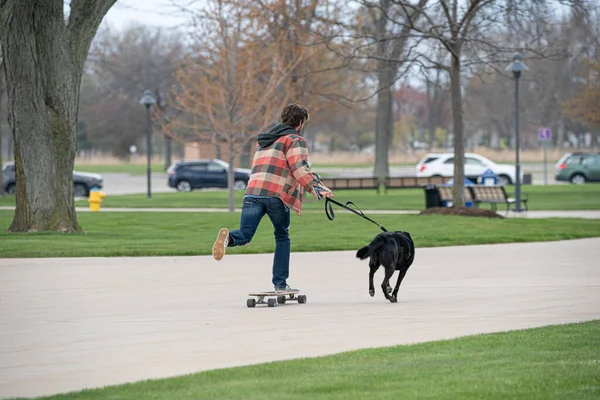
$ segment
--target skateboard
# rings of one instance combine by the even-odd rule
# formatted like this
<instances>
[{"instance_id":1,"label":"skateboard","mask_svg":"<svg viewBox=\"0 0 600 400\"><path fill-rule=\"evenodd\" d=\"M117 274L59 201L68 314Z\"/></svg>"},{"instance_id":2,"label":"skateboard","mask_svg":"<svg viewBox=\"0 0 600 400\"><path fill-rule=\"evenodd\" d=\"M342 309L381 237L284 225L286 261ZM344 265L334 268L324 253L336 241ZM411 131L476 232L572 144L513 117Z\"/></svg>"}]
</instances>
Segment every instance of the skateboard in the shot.
<instances>
[{"instance_id":1,"label":"skateboard","mask_svg":"<svg viewBox=\"0 0 600 400\"><path fill-rule=\"evenodd\" d=\"M301 304L306 303L306 295L298 294L301 292L298 290L294 290L290 291L276 293L275 291L255 292L249 293L249 296L257 297L257 299L251 298L247 300L247 307L251 308L256 306L256 304L266 304L270 307L274 307L278 304L285 304L289 300L295 300ZM265 302L265 297L272 297L268 298Z\"/></svg>"}]
</instances>

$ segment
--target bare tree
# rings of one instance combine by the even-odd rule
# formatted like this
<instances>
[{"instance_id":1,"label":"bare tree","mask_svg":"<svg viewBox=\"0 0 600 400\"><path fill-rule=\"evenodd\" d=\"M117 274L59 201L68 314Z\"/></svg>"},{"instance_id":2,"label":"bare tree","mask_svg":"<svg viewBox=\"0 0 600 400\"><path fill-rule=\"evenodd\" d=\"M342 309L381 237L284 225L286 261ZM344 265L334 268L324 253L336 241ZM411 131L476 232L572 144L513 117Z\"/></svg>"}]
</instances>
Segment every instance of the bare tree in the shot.
<instances>
[{"instance_id":1,"label":"bare tree","mask_svg":"<svg viewBox=\"0 0 600 400\"><path fill-rule=\"evenodd\" d=\"M576 95L579 89L578 78L586 76L586 60L597 51L599 38L597 8L580 9L575 3L569 12L557 17L551 18L542 12L531 15L529 23L518 32L525 43L530 43L531 49L524 51L524 56L528 57L527 63L531 71L522 76L520 113L522 113L522 127L523 145L529 147L540 146L537 137L537 128L544 126L552 127L553 141L556 146L562 146L568 129L576 128L576 124L571 121L568 114L560 107L569 99ZM509 147L514 147L514 105L512 101L514 94L514 82L504 73L505 62L478 65L475 73L469 80L465 90L467 113L467 121L471 130L484 133L490 144L496 147L505 144ZM498 37L507 42L511 41L512 31L499 32ZM561 55L560 57L546 57L547 44L552 44L551 52Z\"/></svg>"},{"instance_id":2,"label":"bare tree","mask_svg":"<svg viewBox=\"0 0 600 400\"><path fill-rule=\"evenodd\" d=\"M180 57L184 49L183 41L179 34L167 32L162 29L153 29L138 25L132 25L120 33L112 32L107 29L99 31L93 43L87 63L87 70L84 76L81 90L80 119L86 123L88 137L95 146L109 149L113 155L124 158L129 157L129 146L135 145L142 150L144 133L143 129L145 118L142 108L138 103L140 94L149 88L153 90L160 113L156 113L166 117L170 112L167 95L173 84L173 74L176 67L175 61ZM171 136L164 135L166 158L169 164ZM158 124L165 123L164 118L154 120Z\"/></svg>"},{"instance_id":3,"label":"bare tree","mask_svg":"<svg viewBox=\"0 0 600 400\"><path fill-rule=\"evenodd\" d=\"M302 54L297 54L291 59L286 59L278 53L284 37L265 41L260 32L252 29L253 23L246 19L247 7L222 0L208 1L208 8L202 16L202 22L194 36L196 40L192 54L186 56L175 74L176 83L170 103L183 114L165 128L173 129L180 125L190 128L202 136L211 138L214 142L225 141L228 151L228 165L229 211L235 211L234 182L234 159L257 134L273 124L289 98L289 74L303 59Z\"/></svg>"},{"instance_id":4,"label":"bare tree","mask_svg":"<svg viewBox=\"0 0 600 400\"><path fill-rule=\"evenodd\" d=\"M351 42L346 47L348 51L344 56L352 60L366 61L365 70L374 76L376 82L374 93L377 99L377 108L375 122L375 162L373 176L383 179L389 175L389 151L394 127L392 90L400 75L400 69L408 64L411 25L409 21L418 21L421 17L421 13L429 0L418 0L414 2L401 2L393 0L355 0L353 5L358 6L358 11L351 11L352 16L344 15L328 24L341 27L340 31L328 32L328 40L335 43L341 37L350 38Z\"/></svg>"},{"instance_id":5,"label":"bare tree","mask_svg":"<svg viewBox=\"0 0 600 400\"><path fill-rule=\"evenodd\" d=\"M418 60L423 67L443 70L449 75L453 122L454 172L454 191L453 202L458 208L465 205L464 188L464 160L465 144L462 84L462 75L466 69L478 65L491 63L507 59L507 53L519 48L530 48L526 45L501 43L498 39L498 33L505 28L507 14L513 17L515 24L521 23L523 19L527 19L536 14L541 3L547 6L549 2L537 1L516 3L511 0L504 1L490 0L471 0L467 2L456 0L435 0L428 3L426 8L416 15L420 17L417 21L407 12L412 10L401 2L397 4L406 9L408 18L396 23L409 27L414 46L420 46ZM437 60L434 55L443 50L447 52L447 59Z\"/></svg>"},{"instance_id":6,"label":"bare tree","mask_svg":"<svg viewBox=\"0 0 600 400\"><path fill-rule=\"evenodd\" d=\"M595 60L587 62L587 70L585 75L582 80L581 89L571 100L564 102L563 107L566 114L571 117L595 127L600 127L600 54Z\"/></svg>"},{"instance_id":7,"label":"bare tree","mask_svg":"<svg viewBox=\"0 0 600 400\"><path fill-rule=\"evenodd\" d=\"M16 209L9 231L14 232L48 231L69 232L83 232L75 215L72 174L76 149L79 90L84 63L92 40L101 21L116 0L71 0L69 19L65 17L63 0L0 0L1 29L0 34L7 84L9 122L14 136L16 176Z\"/></svg>"},{"instance_id":8,"label":"bare tree","mask_svg":"<svg viewBox=\"0 0 600 400\"><path fill-rule=\"evenodd\" d=\"M255 22L268 42L276 45L278 54L288 66L293 62L295 66L289 73L289 80L286 84L290 91L289 96L293 101L307 106L314 122L305 132L308 142L314 144L317 124L334 122L342 114L347 115L351 113L355 105L353 100L363 91L364 75L350 69L348 59L340 54L342 48L348 44L340 40L334 43L322 41L324 31L329 31L328 21L335 19L342 5L339 0L255 0L249 2L245 0L229 0L228 4L242 4L247 10L247 19ZM331 52L327 47L337 49Z\"/></svg>"}]
</instances>

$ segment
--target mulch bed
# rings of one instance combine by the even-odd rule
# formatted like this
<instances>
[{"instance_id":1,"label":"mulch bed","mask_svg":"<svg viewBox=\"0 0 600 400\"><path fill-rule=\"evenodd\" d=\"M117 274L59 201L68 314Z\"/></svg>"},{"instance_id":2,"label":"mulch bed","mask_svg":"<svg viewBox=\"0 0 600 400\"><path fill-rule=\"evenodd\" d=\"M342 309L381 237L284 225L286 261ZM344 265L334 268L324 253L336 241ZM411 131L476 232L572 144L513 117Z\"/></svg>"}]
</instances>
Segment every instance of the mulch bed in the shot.
<instances>
[{"instance_id":1,"label":"mulch bed","mask_svg":"<svg viewBox=\"0 0 600 400\"><path fill-rule=\"evenodd\" d=\"M419 215L448 215L465 216L474 217L495 218L499 218L504 219L505 217L491 210L471 207L434 207L421 211Z\"/></svg>"}]
</instances>

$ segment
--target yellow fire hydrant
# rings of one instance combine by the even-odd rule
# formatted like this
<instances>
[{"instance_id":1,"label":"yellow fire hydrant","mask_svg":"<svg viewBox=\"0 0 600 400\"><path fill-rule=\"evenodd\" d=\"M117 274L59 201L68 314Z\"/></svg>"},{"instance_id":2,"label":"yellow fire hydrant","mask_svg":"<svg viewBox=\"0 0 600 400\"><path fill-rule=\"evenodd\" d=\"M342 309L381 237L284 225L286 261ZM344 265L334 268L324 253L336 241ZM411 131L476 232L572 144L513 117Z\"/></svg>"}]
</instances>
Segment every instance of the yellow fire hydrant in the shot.
<instances>
[{"instance_id":1,"label":"yellow fire hydrant","mask_svg":"<svg viewBox=\"0 0 600 400\"><path fill-rule=\"evenodd\" d=\"M97 188L92 188L90 191L88 201L90 205L90 211L92 212L96 212L100 210L100 204L102 201L106 196L104 192L102 192Z\"/></svg>"}]
</instances>

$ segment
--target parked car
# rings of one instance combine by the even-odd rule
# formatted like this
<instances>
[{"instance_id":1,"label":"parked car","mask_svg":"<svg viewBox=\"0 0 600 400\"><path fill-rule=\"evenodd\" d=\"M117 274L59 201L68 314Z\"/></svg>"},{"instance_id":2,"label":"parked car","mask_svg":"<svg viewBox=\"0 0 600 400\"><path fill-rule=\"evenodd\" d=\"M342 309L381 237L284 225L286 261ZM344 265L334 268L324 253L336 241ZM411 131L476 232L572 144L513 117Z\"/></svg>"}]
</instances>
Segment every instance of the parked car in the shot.
<instances>
[{"instance_id":1,"label":"parked car","mask_svg":"<svg viewBox=\"0 0 600 400\"><path fill-rule=\"evenodd\" d=\"M600 153L596 152L567 152L557 161L555 165L555 169L561 169L561 164L565 164L565 161L572 156L580 156L595 155L599 155Z\"/></svg>"},{"instance_id":2,"label":"parked car","mask_svg":"<svg viewBox=\"0 0 600 400\"><path fill-rule=\"evenodd\" d=\"M567 181L576 184L582 184L586 182L600 182L600 153L566 153L559 161L556 166L555 181Z\"/></svg>"},{"instance_id":3,"label":"parked car","mask_svg":"<svg viewBox=\"0 0 600 400\"><path fill-rule=\"evenodd\" d=\"M199 160L178 161L172 164L167 170L168 176L168 185L173 188L179 191L188 192L194 189L205 188L228 188L228 179L227 174L229 167L228 163L218 159L197 159ZM234 190L242 190L246 189L250 177L251 169L234 168Z\"/></svg>"},{"instance_id":4,"label":"parked car","mask_svg":"<svg viewBox=\"0 0 600 400\"><path fill-rule=\"evenodd\" d=\"M501 185L513 184L516 180L516 166L508 164L498 164L487 158L474 153L465 153L465 177L471 181L476 182L479 176L488 169L492 170L498 177L498 183ZM416 177L453 177L454 173L454 153L430 153L421 159L416 167ZM521 170L521 182L524 175Z\"/></svg>"},{"instance_id":5,"label":"parked car","mask_svg":"<svg viewBox=\"0 0 600 400\"><path fill-rule=\"evenodd\" d=\"M95 187L102 190L103 184L103 178L101 175L97 174L73 171L74 193L74 197L88 197L91 189ZM3 173L3 181L5 193L10 194L16 194L16 178L14 162L7 162L4 166L2 173Z\"/></svg>"}]
</instances>

